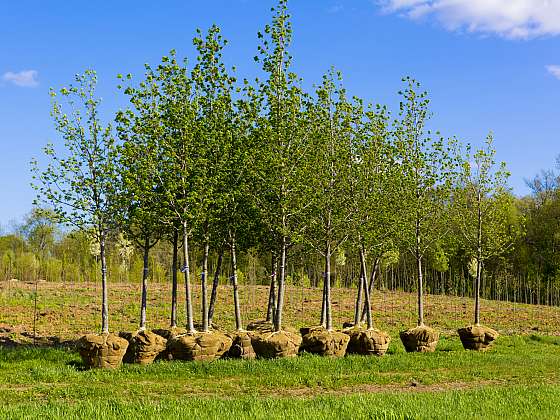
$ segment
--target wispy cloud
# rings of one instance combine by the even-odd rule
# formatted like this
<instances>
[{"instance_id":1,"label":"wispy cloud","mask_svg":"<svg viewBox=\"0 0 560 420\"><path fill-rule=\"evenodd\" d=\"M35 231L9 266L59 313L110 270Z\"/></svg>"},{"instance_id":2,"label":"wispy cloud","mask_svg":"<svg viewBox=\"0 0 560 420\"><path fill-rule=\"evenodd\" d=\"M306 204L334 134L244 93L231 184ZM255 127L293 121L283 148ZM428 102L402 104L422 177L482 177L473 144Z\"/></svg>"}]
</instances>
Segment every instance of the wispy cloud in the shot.
<instances>
[{"instance_id":1,"label":"wispy cloud","mask_svg":"<svg viewBox=\"0 0 560 420\"><path fill-rule=\"evenodd\" d=\"M475 33L492 34L511 39L527 39L545 36L554 36L560 34L560 0L373 0L383 11L390 13L397 13L412 19L432 18L447 29L452 31L463 30Z\"/></svg>"},{"instance_id":2,"label":"wispy cloud","mask_svg":"<svg viewBox=\"0 0 560 420\"><path fill-rule=\"evenodd\" d=\"M339 3L337 3L333 5L329 7L328 6L327 12L331 14L335 14L343 11L344 10L344 6L341 4Z\"/></svg>"},{"instance_id":3,"label":"wispy cloud","mask_svg":"<svg viewBox=\"0 0 560 420\"><path fill-rule=\"evenodd\" d=\"M556 78L560 80L560 65L547 65L546 68L548 72Z\"/></svg>"},{"instance_id":4,"label":"wispy cloud","mask_svg":"<svg viewBox=\"0 0 560 420\"><path fill-rule=\"evenodd\" d=\"M8 71L2 75L2 81L13 84L20 87L35 87L39 85L38 78L38 72L35 70L23 70L19 72L14 72Z\"/></svg>"}]
</instances>

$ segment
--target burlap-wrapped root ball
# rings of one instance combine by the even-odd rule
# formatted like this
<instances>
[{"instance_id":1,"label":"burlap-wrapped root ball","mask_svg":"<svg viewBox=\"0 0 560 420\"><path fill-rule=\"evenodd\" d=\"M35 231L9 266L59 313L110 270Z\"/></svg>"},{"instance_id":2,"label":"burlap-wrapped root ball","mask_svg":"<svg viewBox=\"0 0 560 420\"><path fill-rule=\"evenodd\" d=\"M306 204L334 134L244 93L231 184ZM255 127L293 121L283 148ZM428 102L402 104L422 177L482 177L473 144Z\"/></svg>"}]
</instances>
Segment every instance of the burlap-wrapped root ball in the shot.
<instances>
[{"instance_id":1,"label":"burlap-wrapped root ball","mask_svg":"<svg viewBox=\"0 0 560 420\"><path fill-rule=\"evenodd\" d=\"M260 320L258 321L254 321L249 323L246 327L247 331L254 331L260 333L269 333L274 332L274 327L272 321Z\"/></svg>"},{"instance_id":2,"label":"burlap-wrapped root ball","mask_svg":"<svg viewBox=\"0 0 560 420\"><path fill-rule=\"evenodd\" d=\"M289 331L283 330L277 332L257 334L252 335L252 345L257 357L271 359L271 358L290 357L294 357L298 355L299 348L302 342L302 338L299 334Z\"/></svg>"},{"instance_id":3,"label":"burlap-wrapped root ball","mask_svg":"<svg viewBox=\"0 0 560 420\"><path fill-rule=\"evenodd\" d=\"M156 360L164 360L169 361L174 359L169 349L169 343L170 339L177 337L177 336L187 334L187 329L180 327L169 327L171 328L157 329L151 330L156 334L162 337L167 340L167 345L165 349L161 352L159 354L156 358Z\"/></svg>"},{"instance_id":4,"label":"burlap-wrapped root ball","mask_svg":"<svg viewBox=\"0 0 560 420\"><path fill-rule=\"evenodd\" d=\"M231 338L220 332L198 332L190 334L180 335L170 339L168 342L168 350L171 354L174 360L199 361L213 361L220 358L230 349L232 342Z\"/></svg>"},{"instance_id":5,"label":"burlap-wrapped root ball","mask_svg":"<svg viewBox=\"0 0 560 420\"><path fill-rule=\"evenodd\" d=\"M160 353L166 350L166 346L167 340L163 337L150 331L145 330L141 330L135 333L123 332L119 333L119 336L130 342L122 362L129 363L135 363L143 365L147 365L152 363Z\"/></svg>"},{"instance_id":6,"label":"burlap-wrapped root ball","mask_svg":"<svg viewBox=\"0 0 560 420\"><path fill-rule=\"evenodd\" d=\"M228 352L224 356L229 358L246 359L256 359L256 354L252 345L252 341L251 337L254 333L246 331L235 331L237 332L227 334L230 339L232 340L232 344Z\"/></svg>"},{"instance_id":7,"label":"burlap-wrapped root ball","mask_svg":"<svg viewBox=\"0 0 560 420\"><path fill-rule=\"evenodd\" d=\"M420 326L407 330L400 333L401 340L407 352L421 352L426 353L435 351L439 338L439 333L430 327L424 326Z\"/></svg>"},{"instance_id":8,"label":"burlap-wrapped root ball","mask_svg":"<svg viewBox=\"0 0 560 420\"><path fill-rule=\"evenodd\" d=\"M119 335L104 333L106 334L88 334L82 337L77 341L76 346L86 368L93 368L114 369L120 366L129 344L127 340L118 336Z\"/></svg>"},{"instance_id":9,"label":"burlap-wrapped root ball","mask_svg":"<svg viewBox=\"0 0 560 420\"><path fill-rule=\"evenodd\" d=\"M472 325L459 329L458 333L464 348L467 350L472 350L483 351L487 350L499 335L496 331L488 327L478 325Z\"/></svg>"},{"instance_id":10,"label":"burlap-wrapped root ball","mask_svg":"<svg viewBox=\"0 0 560 420\"><path fill-rule=\"evenodd\" d=\"M187 329L180 327L171 327L169 328L158 329L154 329L151 331L167 340L169 340L177 336L187 334Z\"/></svg>"},{"instance_id":11,"label":"burlap-wrapped root ball","mask_svg":"<svg viewBox=\"0 0 560 420\"><path fill-rule=\"evenodd\" d=\"M347 334L337 331L330 331L324 328L313 328L308 330L307 334L303 335L302 342L300 348L300 352L306 352L323 356L338 357L343 357L346 353L347 348L350 338Z\"/></svg>"},{"instance_id":12,"label":"burlap-wrapped root ball","mask_svg":"<svg viewBox=\"0 0 560 420\"><path fill-rule=\"evenodd\" d=\"M359 327L353 327L343 330L344 333L349 336L349 343L347 349L347 354L372 355L382 356L386 353L391 340L390 336L386 333L377 329L363 329Z\"/></svg>"}]
</instances>

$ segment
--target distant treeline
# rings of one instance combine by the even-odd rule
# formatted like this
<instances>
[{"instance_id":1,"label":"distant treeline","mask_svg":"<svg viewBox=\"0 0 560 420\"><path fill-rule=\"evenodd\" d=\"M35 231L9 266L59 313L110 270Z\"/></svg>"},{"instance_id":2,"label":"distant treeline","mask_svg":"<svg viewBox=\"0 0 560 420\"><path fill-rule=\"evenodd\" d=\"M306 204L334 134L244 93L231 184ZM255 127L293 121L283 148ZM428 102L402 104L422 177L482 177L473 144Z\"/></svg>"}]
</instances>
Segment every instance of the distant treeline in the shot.
<instances>
[{"instance_id":1,"label":"distant treeline","mask_svg":"<svg viewBox=\"0 0 560 420\"><path fill-rule=\"evenodd\" d=\"M487 265L480 290L484 298L548 305L560 305L560 177L550 170L543 172L528 183L533 191L530 195L514 200L516 217L524 233L507 254ZM0 236L0 279L4 281L12 279L30 282L38 280L72 282L99 281L99 269L98 246L83 231L65 231L36 208L13 233ZM452 254L442 246L440 252L432 253L425 268L426 289L429 293L468 296L473 295L473 262L460 253ZM142 282L143 258L141 251L119 233L111 235L108 248L108 273L112 282ZM377 266L376 288L393 290L416 291L415 259L405 251L393 250L380 257ZM307 287L321 287L323 272L322 258L302 245L292 249L287 279L289 284ZM268 285L270 281L270 255L253 249L239 255L239 280L242 285ZM360 260L348 250L341 249L333 259L333 287L356 287L360 274ZM156 282L170 282L172 249L169 241L162 240L153 249L149 256L150 280ZM228 254L225 253L219 283L226 284L231 274ZM202 249L194 248L193 261L201 261ZM217 253L211 253L210 266L214 271L218 257Z\"/></svg>"}]
</instances>

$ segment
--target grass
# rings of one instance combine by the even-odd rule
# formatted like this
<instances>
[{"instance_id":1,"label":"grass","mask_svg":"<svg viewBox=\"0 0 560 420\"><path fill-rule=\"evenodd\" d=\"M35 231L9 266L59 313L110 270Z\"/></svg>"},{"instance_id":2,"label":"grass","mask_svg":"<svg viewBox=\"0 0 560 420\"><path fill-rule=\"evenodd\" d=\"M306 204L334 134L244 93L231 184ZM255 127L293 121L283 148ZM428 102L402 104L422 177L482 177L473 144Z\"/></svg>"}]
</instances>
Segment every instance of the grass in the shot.
<instances>
[{"instance_id":1,"label":"grass","mask_svg":"<svg viewBox=\"0 0 560 420\"><path fill-rule=\"evenodd\" d=\"M306 355L296 359L244 361L222 360L213 363L159 362L147 367L127 365L116 371L83 370L78 354L70 350L32 347L0 348L0 418L82 418L86 419L107 418L224 418L349 418L390 419L443 418L560 418L560 308L489 301L483 301L483 322L502 333L493 349L485 353L464 352L455 330L472 320L472 300L468 298L426 295L426 320L442 333L438 349L434 354L405 354L397 332L415 324L415 294L401 292L375 291L373 305L376 325L391 334L393 340L387 355L381 358L353 356L337 359L329 359ZM36 329L39 336L55 335L65 338L74 338L85 332L98 331L100 286L89 283L76 284L38 283ZM33 331L34 284L18 282L0 282L0 324L9 324L14 338L30 338L21 333ZM139 311L138 285L111 283L109 299L112 331L135 330ZM321 290L288 287L285 315L286 324L295 327L317 324L321 306ZM168 322L170 287L165 284L151 284L149 291L148 325L153 328L166 326ZM267 287L241 287L244 321L262 319ZM352 319L355 290L333 289L333 314L335 326ZM227 329L233 328L231 289L221 287L214 321ZM195 309L198 314L199 289L195 288Z\"/></svg>"},{"instance_id":2,"label":"grass","mask_svg":"<svg viewBox=\"0 0 560 420\"><path fill-rule=\"evenodd\" d=\"M69 350L36 348L0 349L0 418L172 418L193 417L222 418L226 416L238 418L331 418L335 412L337 418L499 418L507 414L508 418L552 418L560 416L560 339L533 335L522 337L501 337L494 348L487 353L465 352L456 338L443 338L435 354L405 354L399 342L393 342L388 355L381 358L353 356L339 359L330 359L307 355L295 359L243 361L239 360L222 360L212 363L158 362L150 366L125 366L115 371L83 371L77 354Z\"/></svg>"}]
</instances>

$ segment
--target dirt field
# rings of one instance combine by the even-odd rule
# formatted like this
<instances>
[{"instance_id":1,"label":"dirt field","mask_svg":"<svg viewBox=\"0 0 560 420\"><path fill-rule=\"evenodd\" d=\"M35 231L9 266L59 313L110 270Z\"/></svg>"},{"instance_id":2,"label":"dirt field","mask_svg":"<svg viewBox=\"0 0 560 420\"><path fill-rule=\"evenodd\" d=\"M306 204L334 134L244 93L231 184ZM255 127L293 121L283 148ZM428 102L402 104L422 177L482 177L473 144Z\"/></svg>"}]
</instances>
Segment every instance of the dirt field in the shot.
<instances>
[{"instance_id":1,"label":"dirt field","mask_svg":"<svg viewBox=\"0 0 560 420\"><path fill-rule=\"evenodd\" d=\"M0 324L16 327L12 331L32 333L35 329L37 336L57 336L69 339L86 332L94 332L100 329L100 284L88 283L29 283L10 281L0 283ZM547 335L560 335L560 308L482 300L482 323L492 327L504 335L537 333ZM416 324L415 295L410 293L375 291L373 298L374 320L377 327L393 333ZM457 328L471 323L473 316L473 301L469 298L435 295L427 295L425 301L425 316L427 324L437 328L445 335L454 335ZM110 284L109 297L110 327L112 331L135 331L139 314L140 288L135 284ZM322 293L320 289L289 287L286 294L285 325L295 327L316 325L319 320ZM148 328L164 327L169 324L170 304L170 284L151 284L148 293ZM265 317L268 288L263 286L246 286L240 288L244 323ZM353 318L355 289L333 289L333 323L339 327ZM214 322L222 328L231 329L234 325L232 311L233 307L231 287L220 286ZM200 319L200 289L195 287L194 292L195 321ZM179 325L184 323L184 296L181 288L179 294Z\"/></svg>"}]
</instances>

